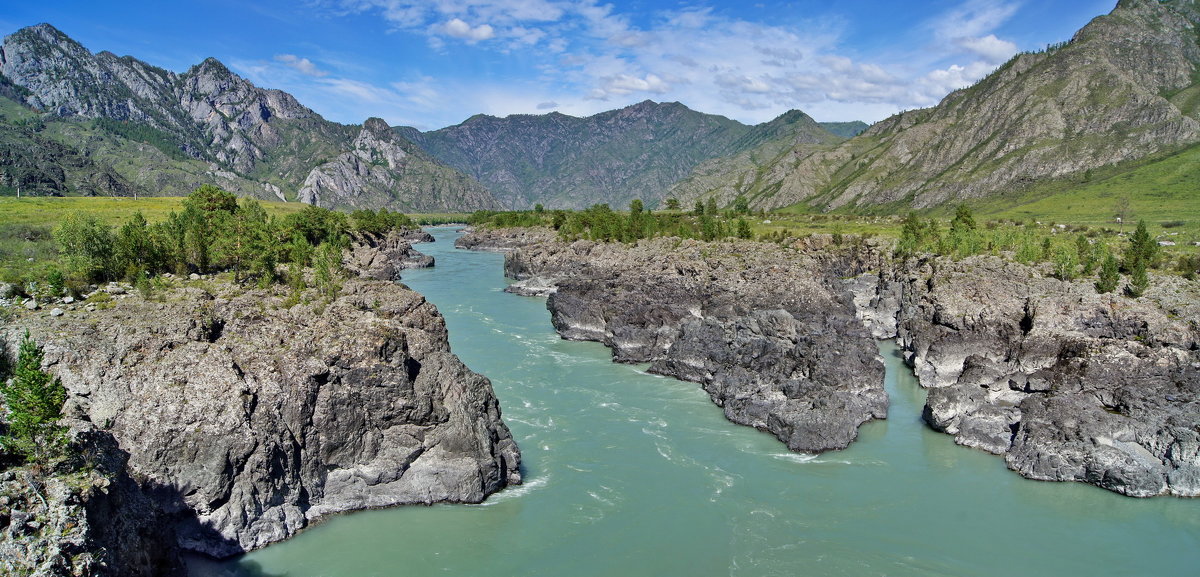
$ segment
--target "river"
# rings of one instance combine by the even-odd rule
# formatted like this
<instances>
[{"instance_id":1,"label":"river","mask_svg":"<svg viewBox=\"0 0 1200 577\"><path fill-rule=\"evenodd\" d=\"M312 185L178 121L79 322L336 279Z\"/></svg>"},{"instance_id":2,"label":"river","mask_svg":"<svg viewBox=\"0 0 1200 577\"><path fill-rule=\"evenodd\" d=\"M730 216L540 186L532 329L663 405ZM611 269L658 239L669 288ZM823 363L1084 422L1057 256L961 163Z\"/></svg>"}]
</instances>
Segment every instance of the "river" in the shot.
<instances>
[{"instance_id":1,"label":"river","mask_svg":"<svg viewBox=\"0 0 1200 577\"><path fill-rule=\"evenodd\" d=\"M338 516L283 542L225 563L191 560L193 576L609 576L912 576L1115 575L1194 576L1200 569L1200 499L1131 499L1086 485L1028 481L1005 468L1002 458L955 445L951 437L931 431L919 420L924 395L890 343L881 343L891 407L889 420L865 424L850 449L816 456L791 453L770 435L727 422L698 385L650 375L640 366L612 364L603 345L562 341L551 327L544 300L503 293L502 255L454 250L454 230L433 229L438 242L417 247L438 259L436 269L405 271L404 282L436 304L447 319L453 349L472 370L490 377L525 461L525 485L504 490L481 505L415 506Z\"/></svg>"}]
</instances>

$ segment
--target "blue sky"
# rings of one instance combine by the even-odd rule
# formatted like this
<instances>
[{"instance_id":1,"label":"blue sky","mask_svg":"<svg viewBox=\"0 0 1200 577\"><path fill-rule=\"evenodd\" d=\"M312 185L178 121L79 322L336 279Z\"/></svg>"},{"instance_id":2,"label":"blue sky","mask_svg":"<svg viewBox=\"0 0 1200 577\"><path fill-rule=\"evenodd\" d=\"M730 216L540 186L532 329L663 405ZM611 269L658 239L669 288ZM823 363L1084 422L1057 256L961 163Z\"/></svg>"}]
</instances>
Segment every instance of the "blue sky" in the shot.
<instances>
[{"instance_id":1,"label":"blue sky","mask_svg":"<svg viewBox=\"0 0 1200 577\"><path fill-rule=\"evenodd\" d=\"M822 121L853 120L876 121L901 110L932 106L950 91L978 80L1017 52L1064 40L1093 18L1110 11L1116 0L794 0L790 1L590 0L314 0L310 1L226 0L195 2L129 1L69 1L9 2L0 9L0 33L6 35L24 26L48 21L93 51L106 50L180 72L212 55L259 86L285 90L330 120L357 124L371 116L427 130L459 123L474 114L559 113L584 116L646 100L679 101L694 109L752 123L768 121L793 107Z\"/></svg>"}]
</instances>

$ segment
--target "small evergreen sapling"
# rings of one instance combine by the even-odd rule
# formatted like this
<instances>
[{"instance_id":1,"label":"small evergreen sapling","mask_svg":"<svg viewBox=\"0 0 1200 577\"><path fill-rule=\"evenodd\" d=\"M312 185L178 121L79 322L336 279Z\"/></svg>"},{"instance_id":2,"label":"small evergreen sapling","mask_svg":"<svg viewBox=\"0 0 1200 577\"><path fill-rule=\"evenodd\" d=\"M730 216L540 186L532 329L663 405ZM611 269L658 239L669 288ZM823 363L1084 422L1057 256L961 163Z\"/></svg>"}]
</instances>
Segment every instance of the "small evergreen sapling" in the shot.
<instances>
[{"instance_id":1,"label":"small evergreen sapling","mask_svg":"<svg viewBox=\"0 0 1200 577\"><path fill-rule=\"evenodd\" d=\"M41 370L43 352L26 331L19 346L18 359L11 381L0 386L8 412L8 433L0 440L5 451L19 455L34 463L44 463L62 454L66 444L66 427L57 425L66 396L65 389L58 379Z\"/></svg>"}]
</instances>

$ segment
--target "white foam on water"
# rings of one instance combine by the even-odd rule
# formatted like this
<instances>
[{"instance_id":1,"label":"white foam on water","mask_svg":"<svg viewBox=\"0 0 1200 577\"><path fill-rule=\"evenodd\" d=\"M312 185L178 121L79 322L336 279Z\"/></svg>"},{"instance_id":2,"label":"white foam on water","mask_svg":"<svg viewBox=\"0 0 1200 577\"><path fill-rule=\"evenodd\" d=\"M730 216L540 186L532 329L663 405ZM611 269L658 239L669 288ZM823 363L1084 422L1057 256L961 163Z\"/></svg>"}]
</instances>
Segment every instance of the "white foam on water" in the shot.
<instances>
[{"instance_id":1,"label":"white foam on water","mask_svg":"<svg viewBox=\"0 0 1200 577\"><path fill-rule=\"evenodd\" d=\"M510 485L499 492L489 496L487 500L475 506L486 507L523 497L548 485L550 475L546 474L532 479L526 480L520 485Z\"/></svg>"}]
</instances>

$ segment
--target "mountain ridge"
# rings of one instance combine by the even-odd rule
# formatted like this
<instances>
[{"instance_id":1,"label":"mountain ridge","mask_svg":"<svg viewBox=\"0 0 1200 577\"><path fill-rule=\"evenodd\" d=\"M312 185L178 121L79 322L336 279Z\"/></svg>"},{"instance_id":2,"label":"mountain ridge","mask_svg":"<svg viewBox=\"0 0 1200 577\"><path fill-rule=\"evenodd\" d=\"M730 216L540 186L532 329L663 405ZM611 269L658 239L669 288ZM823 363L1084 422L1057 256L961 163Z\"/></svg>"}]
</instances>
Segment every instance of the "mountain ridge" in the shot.
<instances>
[{"instance_id":1,"label":"mountain ridge","mask_svg":"<svg viewBox=\"0 0 1200 577\"><path fill-rule=\"evenodd\" d=\"M114 159L111 168L125 181L111 191L140 189L143 194L158 192L159 187L177 195L208 181L243 195L284 200L296 198L312 174L333 159L358 150L364 127L329 122L284 91L257 87L211 56L178 75L129 56L119 57L108 51L93 53L50 24L38 24L8 35L0 49L0 70L9 95L45 115L46 124L67 124L71 121L111 121L134 124L140 132L154 132L165 149L177 149L185 158L170 164L152 155L131 168ZM405 162L370 171L354 170L333 181L327 180L323 194L307 196L328 208L368 207L423 211L446 210L447 189L454 188L458 210L498 207L484 187L425 155L410 156ZM118 138L79 151L87 157L138 156L138 147ZM78 127L54 126L67 147L73 139L84 143L105 140ZM140 183L141 173L161 167L172 182L166 187L160 178ZM9 186L24 184L19 177L6 173L4 179ZM60 187L49 191L60 194L74 191ZM414 181L404 180L411 172L422 176ZM397 185L384 190L379 182Z\"/></svg>"},{"instance_id":2,"label":"mountain ridge","mask_svg":"<svg viewBox=\"0 0 1200 577\"><path fill-rule=\"evenodd\" d=\"M1108 15L1098 17L1075 34L1071 40L1038 53L1021 53L973 86L950 93L935 107L899 113L874 125L860 135L831 149L797 146L766 162L742 164L706 176L699 186L678 186L670 192L685 201L746 195L757 208L772 209L799 204L813 210L869 210L873 207L896 206L921 209L1003 194L1055 179L1074 178L1088 171L1177 151L1200 141L1200 89L1195 82L1200 55L1196 32L1200 14L1192 0L1175 0L1165 3L1125 0ZM756 179L744 179L746 172L754 172Z\"/></svg>"},{"instance_id":3,"label":"mountain ridge","mask_svg":"<svg viewBox=\"0 0 1200 577\"><path fill-rule=\"evenodd\" d=\"M656 204L673 183L704 162L751 148L785 133L800 141L832 143L841 140L800 111L791 111L770 122L750 127L722 116L697 112L678 102L658 103L649 100L586 117L576 117L554 112L543 115L512 115L503 118L476 114L460 124L424 133L412 127L396 128L400 134L428 151L432 156L481 180L508 208L525 209L540 203L552 208L583 208L601 202L622 208L635 198Z\"/></svg>"}]
</instances>

